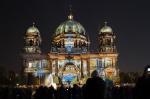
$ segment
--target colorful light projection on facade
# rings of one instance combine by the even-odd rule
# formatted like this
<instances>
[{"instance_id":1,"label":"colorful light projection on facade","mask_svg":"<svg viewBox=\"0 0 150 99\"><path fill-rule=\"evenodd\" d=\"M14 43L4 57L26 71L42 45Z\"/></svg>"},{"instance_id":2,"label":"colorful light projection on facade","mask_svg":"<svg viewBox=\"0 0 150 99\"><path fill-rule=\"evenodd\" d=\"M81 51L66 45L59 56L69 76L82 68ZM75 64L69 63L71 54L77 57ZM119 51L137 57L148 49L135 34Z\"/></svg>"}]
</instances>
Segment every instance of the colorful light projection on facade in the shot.
<instances>
[{"instance_id":1,"label":"colorful light projection on facade","mask_svg":"<svg viewBox=\"0 0 150 99\"><path fill-rule=\"evenodd\" d=\"M45 60L38 60L30 61L26 64L27 68L25 68L25 72L30 73L34 73L34 76L38 77L36 76L42 76L45 72L49 72L44 69L47 68L48 64L48 61L44 59Z\"/></svg>"},{"instance_id":2,"label":"colorful light projection on facade","mask_svg":"<svg viewBox=\"0 0 150 99\"><path fill-rule=\"evenodd\" d=\"M39 31L35 30L39 30L33 26L31 27L31 31L28 31L25 36L25 45L24 50L25 48L24 57L24 65L23 67L26 74L32 73L35 77L39 76L40 77L46 77L51 73L52 77L57 79L55 82L59 83L58 78L64 82L70 81L72 82L81 81L81 82L88 78L94 70L97 70L100 76L104 79L108 78L109 79L115 81L119 76L117 65L117 59L118 55L115 42L116 42L116 37L113 32L111 28L105 23L105 26L101 28L99 34L98 32L99 46L99 51L94 52L90 52L89 48L90 42L90 41L83 26L78 22L76 22L73 18L73 16L72 16L58 26L53 37L51 47L51 51L44 56L47 56L43 58L43 53L42 55L40 49L41 37ZM32 42L29 41L31 40Z\"/></svg>"},{"instance_id":3,"label":"colorful light projection on facade","mask_svg":"<svg viewBox=\"0 0 150 99\"><path fill-rule=\"evenodd\" d=\"M68 52L72 52L71 51L74 46L74 42L73 38L68 38L66 39L65 40L65 47Z\"/></svg>"}]
</instances>

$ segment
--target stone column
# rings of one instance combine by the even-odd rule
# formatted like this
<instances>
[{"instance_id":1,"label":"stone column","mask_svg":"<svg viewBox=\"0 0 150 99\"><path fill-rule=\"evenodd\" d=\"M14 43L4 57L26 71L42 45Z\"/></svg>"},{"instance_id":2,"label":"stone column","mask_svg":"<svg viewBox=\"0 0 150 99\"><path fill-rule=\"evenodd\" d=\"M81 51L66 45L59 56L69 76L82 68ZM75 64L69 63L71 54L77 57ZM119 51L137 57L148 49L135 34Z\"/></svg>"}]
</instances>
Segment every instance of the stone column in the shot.
<instances>
[{"instance_id":1,"label":"stone column","mask_svg":"<svg viewBox=\"0 0 150 99\"><path fill-rule=\"evenodd\" d=\"M55 62L55 75L58 76L58 59L56 59Z\"/></svg>"},{"instance_id":2,"label":"stone column","mask_svg":"<svg viewBox=\"0 0 150 99\"><path fill-rule=\"evenodd\" d=\"M48 63L48 68L51 74L52 72L52 59L49 58Z\"/></svg>"},{"instance_id":3,"label":"stone column","mask_svg":"<svg viewBox=\"0 0 150 99\"><path fill-rule=\"evenodd\" d=\"M81 78L83 78L83 59L81 57Z\"/></svg>"},{"instance_id":4,"label":"stone column","mask_svg":"<svg viewBox=\"0 0 150 99\"><path fill-rule=\"evenodd\" d=\"M85 59L87 60L87 74L90 78L90 58Z\"/></svg>"}]
</instances>

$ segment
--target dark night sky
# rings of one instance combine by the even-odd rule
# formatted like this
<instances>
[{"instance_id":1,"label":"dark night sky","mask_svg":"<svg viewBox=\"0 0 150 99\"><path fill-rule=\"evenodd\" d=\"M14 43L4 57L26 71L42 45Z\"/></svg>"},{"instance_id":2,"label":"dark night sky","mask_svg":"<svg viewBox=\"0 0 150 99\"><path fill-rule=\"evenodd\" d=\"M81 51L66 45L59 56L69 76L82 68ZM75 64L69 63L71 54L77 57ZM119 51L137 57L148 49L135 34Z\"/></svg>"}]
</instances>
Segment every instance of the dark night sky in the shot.
<instances>
[{"instance_id":1,"label":"dark night sky","mask_svg":"<svg viewBox=\"0 0 150 99\"><path fill-rule=\"evenodd\" d=\"M108 23L113 29L117 37L117 46L119 54L119 67L121 71L143 71L144 66L150 63L150 7L150 3L143 0L140 0L143 2L139 2L136 0L103 0L105 1L99 0L72 0L71 2L73 9L74 19L78 21L83 25L87 32L90 37L92 45L91 46L92 48L97 49L97 41L96 41L99 30L103 25L104 21L108 21ZM32 22L35 22L41 33L43 41L41 46L44 53L48 52L50 49L51 40L51 36L54 32L57 26L62 22L66 20L68 13L68 7L71 1L67 0L1 0L0 3L0 66L4 66L10 70L10 69L18 71L21 69L19 53L20 54L23 47L23 37L27 28L32 25Z\"/></svg>"}]
</instances>

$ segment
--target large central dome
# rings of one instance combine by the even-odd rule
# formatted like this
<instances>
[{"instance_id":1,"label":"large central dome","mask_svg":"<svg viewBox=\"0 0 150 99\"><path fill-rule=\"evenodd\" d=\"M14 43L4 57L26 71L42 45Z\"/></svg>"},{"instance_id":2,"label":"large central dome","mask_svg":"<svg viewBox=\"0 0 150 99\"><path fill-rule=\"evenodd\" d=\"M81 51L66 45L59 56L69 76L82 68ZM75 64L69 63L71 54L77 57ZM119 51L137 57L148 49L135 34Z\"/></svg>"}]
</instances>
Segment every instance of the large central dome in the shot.
<instances>
[{"instance_id":1,"label":"large central dome","mask_svg":"<svg viewBox=\"0 0 150 99\"><path fill-rule=\"evenodd\" d=\"M60 24L57 28L53 38L52 45L52 52L64 53L68 54L66 53L78 53L78 54L82 53L86 53L88 51L89 43L89 42L86 35L85 34L85 30L83 26L78 22L73 20L73 17L71 13L68 17L68 19L64 22Z\"/></svg>"},{"instance_id":2,"label":"large central dome","mask_svg":"<svg viewBox=\"0 0 150 99\"><path fill-rule=\"evenodd\" d=\"M63 33L67 33L71 32L78 33L85 35L85 30L83 26L78 22L73 20L73 16L71 14L68 16L68 20L67 20L59 25L58 28L57 27L55 34L56 32L56 35Z\"/></svg>"}]
</instances>

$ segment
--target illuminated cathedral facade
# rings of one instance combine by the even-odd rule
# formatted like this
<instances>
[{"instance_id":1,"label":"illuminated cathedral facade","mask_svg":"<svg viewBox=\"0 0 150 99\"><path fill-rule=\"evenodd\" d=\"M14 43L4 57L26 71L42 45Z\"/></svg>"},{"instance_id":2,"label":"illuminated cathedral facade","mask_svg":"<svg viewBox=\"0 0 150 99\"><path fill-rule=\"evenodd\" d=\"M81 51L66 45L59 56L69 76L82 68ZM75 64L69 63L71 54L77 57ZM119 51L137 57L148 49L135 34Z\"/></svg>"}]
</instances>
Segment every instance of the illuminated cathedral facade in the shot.
<instances>
[{"instance_id":1,"label":"illuminated cathedral facade","mask_svg":"<svg viewBox=\"0 0 150 99\"><path fill-rule=\"evenodd\" d=\"M42 42L42 39L40 35L40 32L37 27L33 24L33 26L29 27L26 32L24 38L24 45L22 57L23 61L23 73L25 77L28 84L45 84L48 77L50 74L53 78L54 83L62 83L64 84L68 82L71 83L85 83L86 79L90 77L92 72L96 70L98 72L99 76L106 80L108 79L114 82L118 81L119 75L119 71L117 63L118 59L118 55L116 45L116 37L111 27L107 25L107 22L98 32L98 38L97 43L99 46L99 51L97 52L90 52L89 48L90 46L90 38L88 37L84 28L79 22L75 21L72 14L70 14L67 20L59 25L56 30L53 36L52 37L51 48L49 52L45 54L41 52L40 46Z\"/></svg>"}]
</instances>

